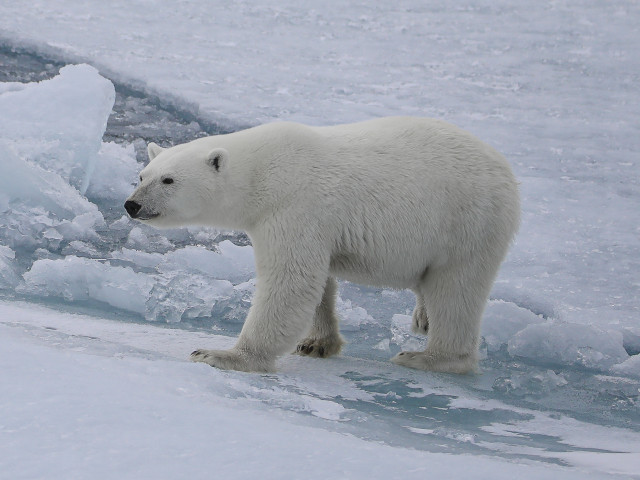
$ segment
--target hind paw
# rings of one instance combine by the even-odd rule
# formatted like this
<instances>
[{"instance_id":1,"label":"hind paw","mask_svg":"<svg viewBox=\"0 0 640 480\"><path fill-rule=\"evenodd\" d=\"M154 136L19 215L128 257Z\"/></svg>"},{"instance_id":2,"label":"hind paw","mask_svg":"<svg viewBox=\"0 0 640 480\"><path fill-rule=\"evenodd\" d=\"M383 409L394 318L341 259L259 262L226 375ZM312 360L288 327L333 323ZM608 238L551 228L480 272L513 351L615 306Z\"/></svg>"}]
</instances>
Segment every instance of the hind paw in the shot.
<instances>
[{"instance_id":1,"label":"hind paw","mask_svg":"<svg viewBox=\"0 0 640 480\"><path fill-rule=\"evenodd\" d=\"M467 354L462 355L454 354L445 354L436 352L432 352L428 351L416 352L408 351L400 352L390 360L394 363L411 368L438 372L462 374L471 373L477 371L477 361L474 356Z\"/></svg>"},{"instance_id":2,"label":"hind paw","mask_svg":"<svg viewBox=\"0 0 640 480\"><path fill-rule=\"evenodd\" d=\"M296 354L319 358L326 358L340 353L342 347L345 342L339 334L338 336L326 338L307 338L301 341L298 345L295 352Z\"/></svg>"},{"instance_id":3,"label":"hind paw","mask_svg":"<svg viewBox=\"0 0 640 480\"><path fill-rule=\"evenodd\" d=\"M412 320L412 332L416 334L427 335L429 328L429 322L428 317L426 311L423 307L416 307L413 313Z\"/></svg>"}]
</instances>

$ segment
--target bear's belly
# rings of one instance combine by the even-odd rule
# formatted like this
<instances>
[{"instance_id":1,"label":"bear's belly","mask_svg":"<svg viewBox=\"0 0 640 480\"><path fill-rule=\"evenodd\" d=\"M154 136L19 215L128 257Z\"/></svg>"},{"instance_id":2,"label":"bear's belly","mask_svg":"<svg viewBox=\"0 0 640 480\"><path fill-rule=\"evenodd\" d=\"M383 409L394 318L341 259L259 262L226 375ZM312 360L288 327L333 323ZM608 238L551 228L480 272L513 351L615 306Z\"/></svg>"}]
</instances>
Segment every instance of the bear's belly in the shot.
<instances>
[{"instance_id":1,"label":"bear's belly","mask_svg":"<svg viewBox=\"0 0 640 480\"><path fill-rule=\"evenodd\" d=\"M381 287L387 287L400 289L413 288L427 269L426 263L423 267L417 269L415 265L409 265L404 261L388 261L382 262L378 259L370 259L354 254L336 254L331 257L330 266L330 274L341 279L360 284Z\"/></svg>"}]
</instances>

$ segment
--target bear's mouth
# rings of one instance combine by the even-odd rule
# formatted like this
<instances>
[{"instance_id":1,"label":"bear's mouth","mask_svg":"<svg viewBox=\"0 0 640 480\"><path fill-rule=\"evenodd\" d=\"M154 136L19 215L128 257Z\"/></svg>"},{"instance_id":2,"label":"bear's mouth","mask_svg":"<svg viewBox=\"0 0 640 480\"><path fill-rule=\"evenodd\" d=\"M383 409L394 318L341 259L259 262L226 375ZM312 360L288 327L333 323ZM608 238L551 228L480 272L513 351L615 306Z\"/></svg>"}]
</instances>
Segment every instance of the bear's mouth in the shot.
<instances>
[{"instance_id":1,"label":"bear's mouth","mask_svg":"<svg viewBox=\"0 0 640 480\"><path fill-rule=\"evenodd\" d=\"M135 217L136 220L143 221L154 219L160 215L159 213L153 213L149 214L145 214Z\"/></svg>"}]
</instances>

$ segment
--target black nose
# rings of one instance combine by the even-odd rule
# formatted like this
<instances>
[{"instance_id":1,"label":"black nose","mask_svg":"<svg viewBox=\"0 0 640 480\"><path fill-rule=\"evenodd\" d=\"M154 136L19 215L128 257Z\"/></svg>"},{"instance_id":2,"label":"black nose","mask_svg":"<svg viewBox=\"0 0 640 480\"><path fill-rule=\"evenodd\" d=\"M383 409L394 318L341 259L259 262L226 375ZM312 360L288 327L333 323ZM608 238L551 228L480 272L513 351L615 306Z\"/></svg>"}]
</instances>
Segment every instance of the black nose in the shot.
<instances>
[{"instance_id":1,"label":"black nose","mask_svg":"<svg viewBox=\"0 0 640 480\"><path fill-rule=\"evenodd\" d=\"M136 217L140 210L142 206L136 202L135 201L127 200L124 205L124 207L130 216L132 218L136 218Z\"/></svg>"}]
</instances>

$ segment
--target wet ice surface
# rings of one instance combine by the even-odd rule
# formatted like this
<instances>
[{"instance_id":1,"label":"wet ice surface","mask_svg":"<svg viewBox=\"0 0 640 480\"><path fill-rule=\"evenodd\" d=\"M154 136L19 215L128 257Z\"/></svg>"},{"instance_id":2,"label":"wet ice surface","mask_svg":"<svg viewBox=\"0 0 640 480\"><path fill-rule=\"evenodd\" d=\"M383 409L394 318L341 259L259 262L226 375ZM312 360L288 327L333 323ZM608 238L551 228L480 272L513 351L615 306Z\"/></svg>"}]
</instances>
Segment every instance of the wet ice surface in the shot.
<instances>
[{"instance_id":1,"label":"wet ice surface","mask_svg":"<svg viewBox=\"0 0 640 480\"><path fill-rule=\"evenodd\" d=\"M80 391L108 388L111 383L129 399L118 399L116 412L134 423L119 426L118 438L128 439L153 415L152 429L160 421L163 429L154 445L160 445L182 425L215 423L214 432L206 441L204 458L192 444L192 436L199 438L201 428L195 428L170 451L177 464L184 462L183 451L199 459L200 468L218 456L216 444L231 433L219 416L221 406L234 409L223 413L225 419L249 417L254 424L265 411L273 419L296 428L307 426L337 433L347 433L360 441L371 442L365 451L381 445L414 449L431 454L456 453L456 463L473 469L472 455L492 456L492 478L511 478L513 465L501 461L534 462L560 466L575 465L590 472L589 478L605 478L601 472L633 474L637 468L639 433L629 429L582 421L570 413L499 398L488 390L487 377L463 377L417 372L374 360L346 355L324 361L291 355L281 361L278 375L256 375L212 370L206 366L183 363L193 345L203 344L226 349L234 340L197 330L169 329L147 324L106 321L99 318L60 313L29 304L0 302L3 347L21 359L14 345L27 347L32 360L43 362L39 370L52 379L60 378L65 386L81 383ZM113 414L112 393L103 398L76 399L73 393L62 393L55 382L50 388L47 381L41 391L54 393L43 410L61 409L70 424L43 422L36 440L30 440L32 452L45 447L47 435L56 434L58 428L70 429L58 444L64 446L102 426L97 439L110 438L114 425L104 425ZM402 458L399 451L386 451L378 458L367 458L358 444L346 454L359 466L350 478L365 478L362 473L372 460L379 469ZM540 478L545 475L572 479L572 470L542 470L533 462L519 478ZM8 405L3 408L11 415L10 427L31 409L18 408ZM282 423L267 434L272 442L287 443ZM162 393L149 403L139 403L139 387ZM547 388L565 382L549 371L539 376ZM406 468L408 478L420 478L414 464L403 459L398 468ZM322 458L327 444L316 445L305 461ZM0 376L10 384L19 367L2 369ZM119 440L109 447L113 455L126 448L126 441ZM61 396L79 404L73 407L57 405ZM442 467L428 456L430 472L439 472ZM458 468L447 459L444 471L452 474ZM343 458L331 458L343 466L341 471L352 471ZM173 410L187 399L191 404L179 414ZM260 463L261 454L256 451L246 464ZM104 418L84 405L106 412ZM75 424L74 415L82 415L84 423ZM203 418L199 407L203 402L207 410ZM74 407L73 417L67 417L66 409ZM111 468L121 468L121 459L115 461ZM253 437L245 432L244 445ZM22 389L11 390L19 399ZM296 442L305 446L309 441L302 438ZM80 451L91 451L92 442ZM98 369L88 373L83 366ZM37 423L43 413L34 413ZM417 453L413 461L424 461ZM149 468L138 462L136 468ZM318 478L315 472L310 472L310 478ZM68 370L56 370L58 364Z\"/></svg>"},{"instance_id":2,"label":"wet ice surface","mask_svg":"<svg viewBox=\"0 0 640 480\"><path fill-rule=\"evenodd\" d=\"M267 377L207 371L206 390L213 398L227 397L328 430L352 433L358 438L429 452L468 453L580 466L590 472L636 472L639 448L640 329L638 323L638 226L637 138L629 128L638 106L626 103L637 65L605 24L596 32L594 12L587 9L572 27L544 40L529 31L532 57L520 66L529 74L538 67L556 81L559 91L552 93L546 75L525 76L484 58L469 71L455 71L456 62L432 63L433 81L450 103L445 116L474 130L508 155L523 186L523 229L499 277L484 315L481 375L461 377L408 371L388 364L388 359L401 349L418 349L426 341L409 333L412 294L341 283L338 307L347 344L343 357L322 361L293 356L281 360L279 374ZM103 130L113 87L89 67L70 67L53 83L0 86L0 109L13 134L0 128L0 186L0 287L4 297L54 305L58 309L91 313L95 318L38 313L46 323L3 305L2 323L10 326L6 336L18 342L30 337L35 343L67 352L89 363L92 356L172 362L168 368L191 372L180 363L194 348L228 347L240 330L254 288L252 254L245 235L199 228L161 232L134 223L123 217L122 200L135 182L147 140L169 145L219 131L208 111L201 114L187 102L181 111L173 99L165 103L155 88L137 90L116 83L114 112ZM0 72L15 71L6 81L32 82L56 76L62 63L7 49ZM46 115L61 111L87 129L71 143L64 130L58 138ZM351 107L335 111L336 117L366 111L357 88L342 93ZM482 43L466 42L457 63L483 55ZM375 112L395 113L393 102L402 107L399 95L373 96L389 104L373 106ZM308 21L301 12L282 12L261 22ZM593 91L609 67L619 74L607 78L608 92L598 97ZM378 14L369 11L352 29L360 35ZM505 62L525 52L518 43L498 56ZM15 129L12 119L27 119L39 134ZM429 41L450 47L457 42L433 32ZM89 95L84 102L55 103L70 94ZM331 117L332 110L319 98L316 114ZM480 14L492 19L491 9L464 13L458 21ZM27 108L34 98L50 99L38 111ZM390 92L415 91L415 87L389 83ZM481 103L468 110L457 91ZM283 96L265 92L262 100L277 103ZM624 31L624 17L616 14L611 22ZM572 14L562 7L550 23ZM435 12L435 30L447 22ZM575 51L575 37L590 45ZM613 54L598 55L608 41ZM247 4L245 13L265 13ZM475 119L473 111L494 113ZM353 67L343 62L345 79ZM456 89L444 88L447 81L456 82ZM161 69L150 55L150 68ZM364 99L374 92L364 85ZM88 177L86 196L79 193ZM98 318L119 319L116 325ZM313 110L300 107L297 116ZM504 104L495 111L495 98ZM70 120L66 131L77 130Z\"/></svg>"}]
</instances>

